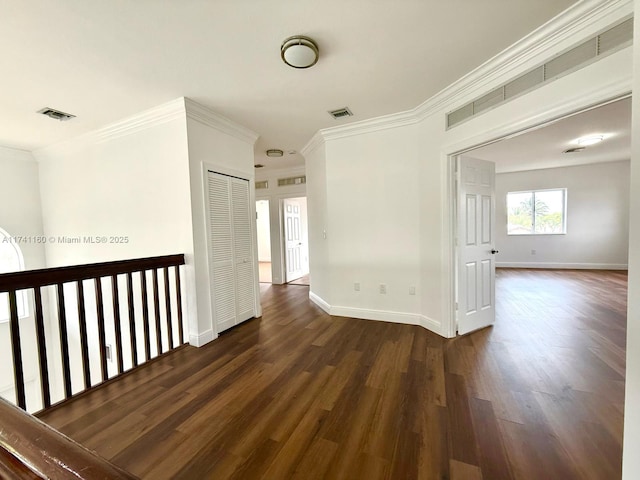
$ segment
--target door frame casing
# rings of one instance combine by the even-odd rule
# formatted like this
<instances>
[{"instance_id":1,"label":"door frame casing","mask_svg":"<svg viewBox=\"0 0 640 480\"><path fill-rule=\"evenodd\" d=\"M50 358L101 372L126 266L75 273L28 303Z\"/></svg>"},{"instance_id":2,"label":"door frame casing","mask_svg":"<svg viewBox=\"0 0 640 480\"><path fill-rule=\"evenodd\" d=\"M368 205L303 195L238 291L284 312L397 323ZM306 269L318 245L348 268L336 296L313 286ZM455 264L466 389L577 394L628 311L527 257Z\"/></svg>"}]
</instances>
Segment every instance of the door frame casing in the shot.
<instances>
[{"instance_id":1,"label":"door frame casing","mask_svg":"<svg viewBox=\"0 0 640 480\"><path fill-rule=\"evenodd\" d=\"M551 106L542 112L534 113L516 122L506 122L499 126L476 135L445 145L441 151L441 185L443 212L441 245L442 249L441 261L442 311L441 335L449 339L457 336L457 316L456 297L457 281L456 262L458 253L456 245L457 233L456 221L457 217L457 184L456 165L457 157L480 147L523 134L554 123L560 120L631 96L631 82L625 79L603 88L597 89L588 94L569 99L565 102Z\"/></svg>"}]
</instances>

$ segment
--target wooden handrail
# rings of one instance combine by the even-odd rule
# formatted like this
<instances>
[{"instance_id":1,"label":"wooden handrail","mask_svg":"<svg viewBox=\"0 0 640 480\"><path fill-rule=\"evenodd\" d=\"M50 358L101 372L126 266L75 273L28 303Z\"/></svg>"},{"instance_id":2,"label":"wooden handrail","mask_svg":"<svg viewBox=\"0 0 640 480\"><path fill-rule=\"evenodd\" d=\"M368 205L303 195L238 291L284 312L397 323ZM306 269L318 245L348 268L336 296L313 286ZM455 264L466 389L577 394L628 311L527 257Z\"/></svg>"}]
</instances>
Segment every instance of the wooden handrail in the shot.
<instances>
[{"instance_id":1,"label":"wooden handrail","mask_svg":"<svg viewBox=\"0 0 640 480\"><path fill-rule=\"evenodd\" d=\"M146 270L154 268L162 268L181 265L185 264L184 254L170 255L90 264L32 270L10 273L0 274L0 292L6 292L11 291L84 280L99 277L104 277Z\"/></svg>"},{"instance_id":2,"label":"wooden handrail","mask_svg":"<svg viewBox=\"0 0 640 480\"><path fill-rule=\"evenodd\" d=\"M30 415L0 398L0 477L11 479L67 479L71 478L86 480L110 479L117 480L132 480L136 477L116 466Z\"/></svg>"},{"instance_id":3,"label":"wooden handrail","mask_svg":"<svg viewBox=\"0 0 640 480\"><path fill-rule=\"evenodd\" d=\"M123 345L128 336L132 368L164 353L165 347L170 350L184 344L180 266L185 264L184 254L170 255L0 274L0 293L8 293L10 334L13 360L16 403L25 410L27 405L20 333L22 322L18 315L18 294L20 290L33 289L34 316L43 409L48 409L52 404L50 384L48 347L55 340L46 336L42 287L54 286L51 300L57 315L50 315L51 321L57 323L61 370L64 390L63 400L95 386L123 373L125 369ZM79 391L72 380L69 325L79 329L79 350L82 366L82 387ZM106 337L107 327L113 328L117 369L115 375L109 374ZM100 364L99 381L95 379L97 372L92 372L88 331L89 322L99 338L94 351ZM134 302L133 274L140 278L140 303ZM93 295L94 315L88 315L85 295ZM85 281L93 281L93 293L85 289ZM109 316L104 304L106 298L111 300L111 311ZM125 301L127 315L121 315L120 300ZM170 269L174 272L175 287L170 286ZM110 284L110 292L104 292L103 279ZM144 358L138 355L139 344L144 347ZM155 338L155 353L151 348L151 335ZM119 279L126 282L126 288L119 288ZM149 288L152 292L153 304L149 304ZM163 271L161 286L157 270ZM70 301L77 303L77 310L73 311ZM164 292L164 302L160 303L160 291ZM174 320L177 327L177 340L174 334ZM161 308L164 308L164 322L162 322ZM143 338L139 338L138 329L142 330ZM147 273L151 275L152 282L147 281ZM150 317L149 310L153 311L153 323ZM175 316L171 314L175 306Z\"/></svg>"}]
</instances>

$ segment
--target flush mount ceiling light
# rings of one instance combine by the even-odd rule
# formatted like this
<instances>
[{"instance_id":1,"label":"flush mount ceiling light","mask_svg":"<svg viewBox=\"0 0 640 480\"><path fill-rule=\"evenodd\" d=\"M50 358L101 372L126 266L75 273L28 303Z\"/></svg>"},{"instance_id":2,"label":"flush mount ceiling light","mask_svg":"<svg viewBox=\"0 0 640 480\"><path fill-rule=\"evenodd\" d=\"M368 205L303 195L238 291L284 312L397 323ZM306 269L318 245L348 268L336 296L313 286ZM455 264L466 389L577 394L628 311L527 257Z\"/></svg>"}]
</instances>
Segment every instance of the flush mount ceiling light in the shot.
<instances>
[{"instance_id":1,"label":"flush mount ceiling light","mask_svg":"<svg viewBox=\"0 0 640 480\"><path fill-rule=\"evenodd\" d=\"M276 149L268 149L270 150L266 150L266 155L269 157L282 157L284 152L282 151L284 150Z\"/></svg>"},{"instance_id":2,"label":"flush mount ceiling light","mask_svg":"<svg viewBox=\"0 0 640 480\"><path fill-rule=\"evenodd\" d=\"M596 144L604 140L604 135L603 135L597 134L599 135L591 135L579 138L576 142L579 145L584 147Z\"/></svg>"},{"instance_id":3,"label":"flush mount ceiling light","mask_svg":"<svg viewBox=\"0 0 640 480\"><path fill-rule=\"evenodd\" d=\"M311 67L317 63L319 56L319 51L316 43L311 38L301 35L297 35L285 39L281 46L281 58L286 64L294 68L302 69Z\"/></svg>"}]
</instances>

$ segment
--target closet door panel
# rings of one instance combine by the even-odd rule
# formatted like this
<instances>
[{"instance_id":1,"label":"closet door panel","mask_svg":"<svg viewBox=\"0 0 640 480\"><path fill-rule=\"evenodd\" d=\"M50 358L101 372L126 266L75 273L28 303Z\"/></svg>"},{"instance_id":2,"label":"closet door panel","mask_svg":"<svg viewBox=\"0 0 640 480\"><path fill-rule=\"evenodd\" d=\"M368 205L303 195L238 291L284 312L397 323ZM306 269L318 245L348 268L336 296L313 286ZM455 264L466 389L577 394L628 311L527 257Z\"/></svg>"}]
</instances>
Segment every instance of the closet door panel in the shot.
<instances>
[{"instance_id":1,"label":"closet door panel","mask_svg":"<svg viewBox=\"0 0 640 480\"><path fill-rule=\"evenodd\" d=\"M254 270L252 250L252 227L249 190L249 181L231 178L231 196L233 227L233 242L236 273L237 323L253 317L255 313Z\"/></svg>"},{"instance_id":2,"label":"closet door panel","mask_svg":"<svg viewBox=\"0 0 640 480\"><path fill-rule=\"evenodd\" d=\"M236 277L233 251L234 247L229 182L227 177L210 172L208 176L209 200L209 214L211 258L211 270L213 310L214 320L217 326L218 333L235 325L237 316L236 311L235 277Z\"/></svg>"}]
</instances>

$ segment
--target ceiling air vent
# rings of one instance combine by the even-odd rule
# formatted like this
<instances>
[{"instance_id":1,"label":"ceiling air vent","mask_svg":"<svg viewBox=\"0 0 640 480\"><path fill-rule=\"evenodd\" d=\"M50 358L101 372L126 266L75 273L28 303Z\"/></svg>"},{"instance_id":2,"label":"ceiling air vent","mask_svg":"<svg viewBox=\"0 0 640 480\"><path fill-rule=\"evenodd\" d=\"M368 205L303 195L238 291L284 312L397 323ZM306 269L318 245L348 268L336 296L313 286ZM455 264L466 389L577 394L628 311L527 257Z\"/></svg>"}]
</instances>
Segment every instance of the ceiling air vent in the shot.
<instances>
[{"instance_id":1,"label":"ceiling air vent","mask_svg":"<svg viewBox=\"0 0 640 480\"><path fill-rule=\"evenodd\" d=\"M266 181L256 181L255 184L255 188L258 189L268 189L268 181L264 180Z\"/></svg>"},{"instance_id":2,"label":"ceiling air vent","mask_svg":"<svg viewBox=\"0 0 640 480\"><path fill-rule=\"evenodd\" d=\"M507 83L472 101L446 114L447 129L452 127L483 112L508 101L587 65L603 57L628 46L633 43L633 19L631 18L587 40L552 58L545 63L511 80Z\"/></svg>"},{"instance_id":3,"label":"ceiling air vent","mask_svg":"<svg viewBox=\"0 0 640 480\"><path fill-rule=\"evenodd\" d=\"M335 119L339 119L344 117L353 116L353 114L348 107L344 107L344 108L337 109L332 111L329 111L329 114Z\"/></svg>"},{"instance_id":4,"label":"ceiling air vent","mask_svg":"<svg viewBox=\"0 0 640 480\"><path fill-rule=\"evenodd\" d=\"M285 178L278 179L278 186L285 186L292 185L305 184L306 182L306 176L302 176Z\"/></svg>"},{"instance_id":5,"label":"ceiling air vent","mask_svg":"<svg viewBox=\"0 0 640 480\"><path fill-rule=\"evenodd\" d=\"M42 109L37 112L38 113L45 115L53 119L61 121L66 121L76 117L74 115L70 114L47 107Z\"/></svg>"}]
</instances>

